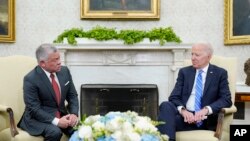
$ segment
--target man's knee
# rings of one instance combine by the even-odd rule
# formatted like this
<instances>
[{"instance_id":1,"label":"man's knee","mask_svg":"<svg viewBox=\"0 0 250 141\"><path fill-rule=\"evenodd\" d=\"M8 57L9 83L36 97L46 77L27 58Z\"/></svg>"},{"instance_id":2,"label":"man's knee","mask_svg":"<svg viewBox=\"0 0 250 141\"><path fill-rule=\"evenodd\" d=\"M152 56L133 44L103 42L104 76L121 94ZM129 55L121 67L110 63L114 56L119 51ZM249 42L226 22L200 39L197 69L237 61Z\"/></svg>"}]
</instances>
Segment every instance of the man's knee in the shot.
<instances>
[{"instance_id":1,"label":"man's knee","mask_svg":"<svg viewBox=\"0 0 250 141\"><path fill-rule=\"evenodd\" d=\"M57 141L58 140L59 141L61 138L63 133L62 132L60 128L56 126L52 125L50 126L49 126L45 129L44 133L45 133L44 137L45 135L45 140L49 140L47 141L51 140L52 141L52 140Z\"/></svg>"},{"instance_id":2,"label":"man's knee","mask_svg":"<svg viewBox=\"0 0 250 141\"><path fill-rule=\"evenodd\" d=\"M51 133L52 135L58 138L61 138L62 134L63 134L61 130L59 129L61 128L55 128Z\"/></svg>"},{"instance_id":3,"label":"man's knee","mask_svg":"<svg viewBox=\"0 0 250 141\"><path fill-rule=\"evenodd\" d=\"M168 110L175 109L175 105L171 102L167 101L165 101L161 103L160 106L160 110L165 110L163 111Z\"/></svg>"}]
</instances>

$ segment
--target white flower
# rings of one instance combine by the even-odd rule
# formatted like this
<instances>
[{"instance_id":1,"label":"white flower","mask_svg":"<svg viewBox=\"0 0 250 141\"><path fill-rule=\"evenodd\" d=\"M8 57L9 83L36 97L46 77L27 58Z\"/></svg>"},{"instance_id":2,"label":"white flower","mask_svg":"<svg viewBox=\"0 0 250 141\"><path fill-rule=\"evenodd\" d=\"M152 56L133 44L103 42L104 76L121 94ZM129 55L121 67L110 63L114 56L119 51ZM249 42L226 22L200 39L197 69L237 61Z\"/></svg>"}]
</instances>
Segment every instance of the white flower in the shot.
<instances>
[{"instance_id":1,"label":"white flower","mask_svg":"<svg viewBox=\"0 0 250 141\"><path fill-rule=\"evenodd\" d=\"M124 140L123 137L124 139L122 131L118 130L119 131L116 131L112 134L111 135L116 141L120 141Z\"/></svg>"},{"instance_id":2,"label":"white flower","mask_svg":"<svg viewBox=\"0 0 250 141\"><path fill-rule=\"evenodd\" d=\"M129 141L140 141L141 139L140 134L135 132L130 132L129 134L129 132L125 135L127 135Z\"/></svg>"},{"instance_id":3,"label":"white flower","mask_svg":"<svg viewBox=\"0 0 250 141\"><path fill-rule=\"evenodd\" d=\"M145 131L156 132L158 129L151 123L149 118L147 117L137 117L137 122L135 124L135 128L141 131Z\"/></svg>"},{"instance_id":4,"label":"white flower","mask_svg":"<svg viewBox=\"0 0 250 141\"><path fill-rule=\"evenodd\" d=\"M79 137L83 139L91 139L92 137L92 128L89 126L81 126L79 129Z\"/></svg>"},{"instance_id":5,"label":"white flower","mask_svg":"<svg viewBox=\"0 0 250 141\"><path fill-rule=\"evenodd\" d=\"M92 124L100 119L102 117L99 115L93 115L95 116L90 116L85 119L84 123L87 124Z\"/></svg>"},{"instance_id":6,"label":"white flower","mask_svg":"<svg viewBox=\"0 0 250 141\"><path fill-rule=\"evenodd\" d=\"M132 123L127 121L125 121L122 126L122 130L126 132L126 131L130 131L134 130L133 127Z\"/></svg>"},{"instance_id":7,"label":"white flower","mask_svg":"<svg viewBox=\"0 0 250 141\"><path fill-rule=\"evenodd\" d=\"M105 129L105 124L103 122L97 121L94 123L93 122L92 128L93 126L93 130L98 131L106 130Z\"/></svg>"},{"instance_id":8,"label":"white flower","mask_svg":"<svg viewBox=\"0 0 250 141\"><path fill-rule=\"evenodd\" d=\"M124 120L120 117L115 117L114 119L106 123L106 129L112 132L116 131L121 129L123 121Z\"/></svg>"}]
</instances>

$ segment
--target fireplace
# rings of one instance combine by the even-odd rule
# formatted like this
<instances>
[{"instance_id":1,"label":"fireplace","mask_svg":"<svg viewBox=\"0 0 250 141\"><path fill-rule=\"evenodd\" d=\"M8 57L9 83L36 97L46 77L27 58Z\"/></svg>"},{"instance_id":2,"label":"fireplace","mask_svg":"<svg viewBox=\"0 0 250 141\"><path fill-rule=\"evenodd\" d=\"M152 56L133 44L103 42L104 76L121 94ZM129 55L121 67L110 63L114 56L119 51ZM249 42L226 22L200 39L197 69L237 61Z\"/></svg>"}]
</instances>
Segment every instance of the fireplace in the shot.
<instances>
[{"instance_id":1,"label":"fireplace","mask_svg":"<svg viewBox=\"0 0 250 141\"><path fill-rule=\"evenodd\" d=\"M61 56L62 64L68 66L71 72L74 83L80 98L81 88L81 84L156 84L158 88L159 96L159 103L167 99L174 86L178 72L179 68L183 66L183 62L185 58L190 58L190 52L191 44L168 44L161 46L157 43L139 43L132 46L116 43L118 44L113 43L113 44L104 42L106 43L81 43L74 47L67 44L54 44L59 48Z\"/></svg>"},{"instance_id":2,"label":"fireplace","mask_svg":"<svg viewBox=\"0 0 250 141\"><path fill-rule=\"evenodd\" d=\"M158 103L158 90L157 85L153 84L82 84L81 87L80 103L81 103L80 109L81 115L93 115L98 114L103 115L111 111L119 111L124 112L129 110L137 112L140 116L148 116L155 120L157 119Z\"/></svg>"}]
</instances>

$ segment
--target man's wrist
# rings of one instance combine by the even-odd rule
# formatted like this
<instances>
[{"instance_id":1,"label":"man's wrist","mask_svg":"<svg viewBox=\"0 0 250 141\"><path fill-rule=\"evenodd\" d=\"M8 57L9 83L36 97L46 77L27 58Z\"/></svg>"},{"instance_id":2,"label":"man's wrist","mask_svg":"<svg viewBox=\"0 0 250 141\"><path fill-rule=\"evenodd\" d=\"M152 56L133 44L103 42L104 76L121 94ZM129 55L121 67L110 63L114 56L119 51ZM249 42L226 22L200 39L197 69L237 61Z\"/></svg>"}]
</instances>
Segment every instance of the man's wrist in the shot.
<instances>
[{"instance_id":1,"label":"man's wrist","mask_svg":"<svg viewBox=\"0 0 250 141\"><path fill-rule=\"evenodd\" d=\"M184 107L182 107L180 113L182 114L185 110L186 112L186 108Z\"/></svg>"},{"instance_id":2,"label":"man's wrist","mask_svg":"<svg viewBox=\"0 0 250 141\"><path fill-rule=\"evenodd\" d=\"M186 110L186 108L184 107L182 107L181 110Z\"/></svg>"},{"instance_id":3,"label":"man's wrist","mask_svg":"<svg viewBox=\"0 0 250 141\"><path fill-rule=\"evenodd\" d=\"M53 124L57 126L59 122L59 118L56 118L56 117L52 120L52 124Z\"/></svg>"},{"instance_id":4,"label":"man's wrist","mask_svg":"<svg viewBox=\"0 0 250 141\"><path fill-rule=\"evenodd\" d=\"M205 109L207 111L205 115L208 115L209 114L209 110L208 107L207 108L206 106L202 108Z\"/></svg>"}]
</instances>

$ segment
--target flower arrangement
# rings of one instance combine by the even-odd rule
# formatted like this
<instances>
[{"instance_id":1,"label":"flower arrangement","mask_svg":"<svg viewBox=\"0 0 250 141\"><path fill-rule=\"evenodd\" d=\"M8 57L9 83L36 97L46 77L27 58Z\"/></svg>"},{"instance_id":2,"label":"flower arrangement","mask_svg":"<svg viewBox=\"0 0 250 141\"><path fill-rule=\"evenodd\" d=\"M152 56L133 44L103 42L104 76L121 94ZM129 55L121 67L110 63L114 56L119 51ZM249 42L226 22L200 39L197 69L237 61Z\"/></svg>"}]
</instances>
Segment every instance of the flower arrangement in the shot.
<instances>
[{"instance_id":1,"label":"flower arrangement","mask_svg":"<svg viewBox=\"0 0 250 141\"><path fill-rule=\"evenodd\" d=\"M151 120L149 117L141 116L137 116L139 115L135 112L129 111L125 112L110 112L103 116L99 115L94 115L87 117L82 121L79 124L76 128L77 129L71 137L69 141L167 141L169 136L161 134L160 133L156 127L157 125L161 124L160 122Z\"/></svg>"}]
</instances>

